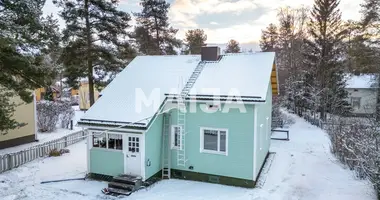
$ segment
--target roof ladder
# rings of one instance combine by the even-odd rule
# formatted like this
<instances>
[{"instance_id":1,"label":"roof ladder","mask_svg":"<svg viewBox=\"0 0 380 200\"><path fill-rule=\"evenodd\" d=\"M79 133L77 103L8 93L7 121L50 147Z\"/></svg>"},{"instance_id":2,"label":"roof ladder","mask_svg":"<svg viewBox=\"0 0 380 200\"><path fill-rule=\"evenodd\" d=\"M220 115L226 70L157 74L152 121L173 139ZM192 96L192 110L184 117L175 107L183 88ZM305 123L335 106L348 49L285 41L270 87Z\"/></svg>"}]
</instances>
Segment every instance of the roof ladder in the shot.
<instances>
[{"instance_id":1,"label":"roof ladder","mask_svg":"<svg viewBox=\"0 0 380 200\"><path fill-rule=\"evenodd\" d=\"M162 179L170 179L171 175L171 158L170 139L170 122L171 117L170 113L164 113L163 115L163 119L162 138L162 163Z\"/></svg>"},{"instance_id":2,"label":"roof ladder","mask_svg":"<svg viewBox=\"0 0 380 200\"><path fill-rule=\"evenodd\" d=\"M179 131L180 135L177 138L179 146L177 150L177 166L180 166L185 167L187 162L185 149L185 142L186 128L185 130L186 122L186 106L185 102L184 102L188 94L198 78L202 71L206 63L207 62L201 61L200 61L187 82L185 86L182 90L177 101L177 126L178 124L180 130Z\"/></svg>"}]
</instances>

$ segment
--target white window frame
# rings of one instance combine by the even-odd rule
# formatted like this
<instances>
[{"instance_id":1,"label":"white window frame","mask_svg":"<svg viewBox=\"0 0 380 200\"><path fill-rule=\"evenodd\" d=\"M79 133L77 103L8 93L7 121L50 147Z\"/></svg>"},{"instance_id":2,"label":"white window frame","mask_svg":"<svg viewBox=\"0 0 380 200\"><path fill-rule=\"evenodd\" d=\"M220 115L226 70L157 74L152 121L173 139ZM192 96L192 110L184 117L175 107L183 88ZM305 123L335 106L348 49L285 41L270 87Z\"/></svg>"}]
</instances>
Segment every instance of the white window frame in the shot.
<instances>
[{"instance_id":1,"label":"white window frame","mask_svg":"<svg viewBox=\"0 0 380 200\"><path fill-rule=\"evenodd\" d=\"M201 127L200 130L200 152L203 153L215 154L219 155L223 155L228 156L228 129L218 128L205 127ZM204 149L204 130L218 131L217 148L218 149L217 151ZM221 131L225 131L226 133L226 144L225 146L226 150L225 152L221 152L220 149L220 133Z\"/></svg>"},{"instance_id":2,"label":"white window frame","mask_svg":"<svg viewBox=\"0 0 380 200\"><path fill-rule=\"evenodd\" d=\"M181 132L181 126L177 125L172 125L171 128L171 149L180 149L182 146L182 135L180 132L179 137L179 146L175 146L175 128L179 128Z\"/></svg>"}]
</instances>

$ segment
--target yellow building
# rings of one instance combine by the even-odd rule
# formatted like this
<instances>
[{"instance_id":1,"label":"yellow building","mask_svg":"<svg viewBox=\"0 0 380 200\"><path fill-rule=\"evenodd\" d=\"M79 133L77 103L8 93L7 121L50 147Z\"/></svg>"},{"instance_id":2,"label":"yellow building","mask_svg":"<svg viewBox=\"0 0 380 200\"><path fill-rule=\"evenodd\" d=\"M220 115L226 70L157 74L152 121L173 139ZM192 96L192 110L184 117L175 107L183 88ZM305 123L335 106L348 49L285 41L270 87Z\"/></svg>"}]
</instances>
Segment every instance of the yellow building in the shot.
<instances>
[{"instance_id":1,"label":"yellow building","mask_svg":"<svg viewBox=\"0 0 380 200\"><path fill-rule=\"evenodd\" d=\"M36 101L39 101L44 98L45 92L46 94L46 89L44 88L39 88L35 90L36 97ZM60 94L59 90L53 87L51 87L51 88L53 92L53 98L55 99L60 95L59 92Z\"/></svg>"},{"instance_id":2,"label":"yellow building","mask_svg":"<svg viewBox=\"0 0 380 200\"><path fill-rule=\"evenodd\" d=\"M32 103L27 104L22 101L20 97L16 96L11 99L17 104L22 104L17 106L14 113L13 118L22 125L20 127L13 130L9 130L7 134L4 135L0 134L0 149L2 149L19 145L27 143L34 142L36 138L37 127L36 122L36 97Z\"/></svg>"},{"instance_id":3,"label":"yellow building","mask_svg":"<svg viewBox=\"0 0 380 200\"><path fill-rule=\"evenodd\" d=\"M80 110L88 110L90 107L89 89L89 85L88 83L84 83L82 82L80 87L79 88L78 93L79 91L79 106ZM98 90L94 88L95 100L95 101L97 100L99 96L99 92Z\"/></svg>"}]
</instances>

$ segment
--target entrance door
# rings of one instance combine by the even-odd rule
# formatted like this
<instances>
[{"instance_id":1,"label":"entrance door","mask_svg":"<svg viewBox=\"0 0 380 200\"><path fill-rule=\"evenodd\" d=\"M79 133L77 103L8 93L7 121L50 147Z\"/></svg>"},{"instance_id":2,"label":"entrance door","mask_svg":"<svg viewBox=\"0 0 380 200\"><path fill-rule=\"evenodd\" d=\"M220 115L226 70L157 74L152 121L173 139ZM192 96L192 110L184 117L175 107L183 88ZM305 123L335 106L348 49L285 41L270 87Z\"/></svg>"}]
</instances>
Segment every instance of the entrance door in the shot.
<instances>
[{"instance_id":1,"label":"entrance door","mask_svg":"<svg viewBox=\"0 0 380 200\"><path fill-rule=\"evenodd\" d=\"M126 166L126 174L134 175L137 176L141 176L141 153L140 155L141 149L141 141L140 136L138 136L135 134L131 135L128 135L127 137Z\"/></svg>"}]
</instances>

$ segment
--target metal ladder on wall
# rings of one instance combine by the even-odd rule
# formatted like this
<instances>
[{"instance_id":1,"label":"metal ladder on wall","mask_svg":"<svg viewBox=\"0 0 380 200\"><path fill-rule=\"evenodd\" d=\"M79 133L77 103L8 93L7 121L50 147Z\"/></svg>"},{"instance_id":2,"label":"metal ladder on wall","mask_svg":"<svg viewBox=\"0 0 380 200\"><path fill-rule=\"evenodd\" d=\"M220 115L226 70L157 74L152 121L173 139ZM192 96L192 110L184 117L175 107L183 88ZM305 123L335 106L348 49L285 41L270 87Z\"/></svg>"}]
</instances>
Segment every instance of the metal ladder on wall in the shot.
<instances>
[{"instance_id":1,"label":"metal ladder on wall","mask_svg":"<svg viewBox=\"0 0 380 200\"><path fill-rule=\"evenodd\" d=\"M170 126L171 118L170 113L164 113L163 116L162 144L162 179L170 179L171 175L171 162L170 135Z\"/></svg>"},{"instance_id":2,"label":"metal ladder on wall","mask_svg":"<svg viewBox=\"0 0 380 200\"><path fill-rule=\"evenodd\" d=\"M181 92L177 100L177 125L179 126L180 130L180 135L176 138L180 141L177 141L180 146L177 150L177 166L180 166L185 167L187 162L185 149L185 142L186 128L185 130L186 122L186 107L185 100L188 94L198 78L204 67L206 63L207 62L201 61L200 61L184 87Z\"/></svg>"}]
</instances>

